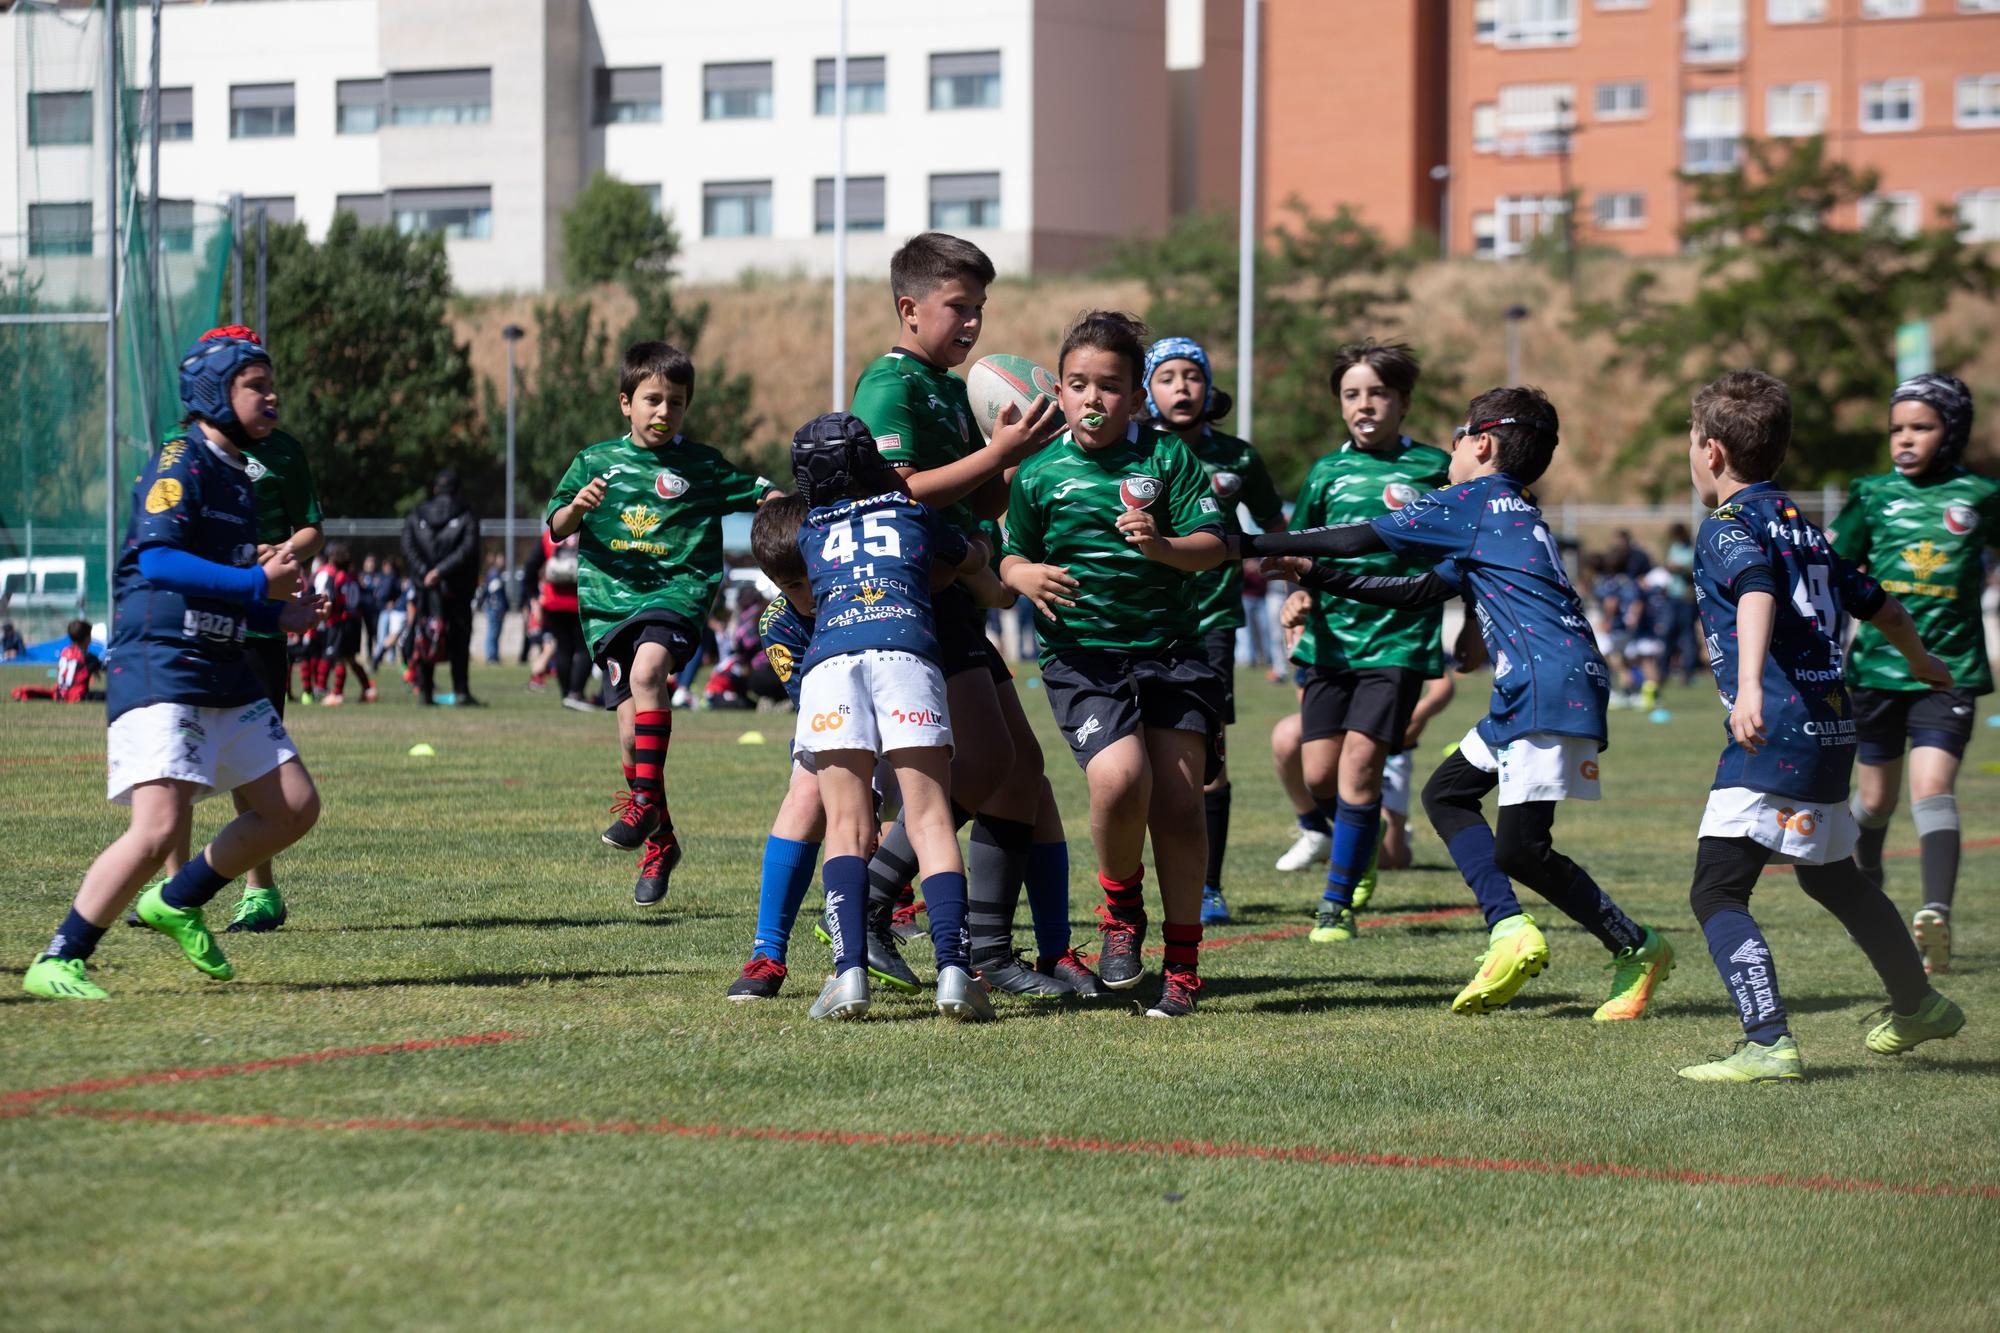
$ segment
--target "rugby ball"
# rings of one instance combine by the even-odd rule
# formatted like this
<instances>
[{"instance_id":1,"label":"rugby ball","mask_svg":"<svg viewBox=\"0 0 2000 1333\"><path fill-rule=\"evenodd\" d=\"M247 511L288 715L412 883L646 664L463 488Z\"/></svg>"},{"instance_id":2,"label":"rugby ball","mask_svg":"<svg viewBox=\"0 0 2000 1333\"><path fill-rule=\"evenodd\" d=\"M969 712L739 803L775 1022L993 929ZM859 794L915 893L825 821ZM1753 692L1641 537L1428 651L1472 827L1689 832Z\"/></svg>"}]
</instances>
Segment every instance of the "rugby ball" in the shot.
<instances>
[{"instance_id":1,"label":"rugby ball","mask_svg":"<svg viewBox=\"0 0 2000 1333\"><path fill-rule=\"evenodd\" d=\"M996 354L984 357L975 363L966 377L967 394L976 421L982 433L990 438L997 418L1009 403L1015 404L1024 415L1037 394L1054 401L1057 397L1056 381L1049 371L1025 357Z\"/></svg>"}]
</instances>

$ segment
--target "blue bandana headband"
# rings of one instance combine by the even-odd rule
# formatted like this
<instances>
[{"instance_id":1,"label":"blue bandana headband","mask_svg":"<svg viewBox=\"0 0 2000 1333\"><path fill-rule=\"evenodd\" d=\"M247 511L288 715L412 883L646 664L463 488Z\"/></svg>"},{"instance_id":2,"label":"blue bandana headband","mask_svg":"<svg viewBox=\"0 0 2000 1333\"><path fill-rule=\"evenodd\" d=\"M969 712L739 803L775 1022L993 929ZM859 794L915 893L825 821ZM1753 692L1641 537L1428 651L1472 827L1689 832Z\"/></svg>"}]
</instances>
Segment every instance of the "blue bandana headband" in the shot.
<instances>
[{"instance_id":1,"label":"blue bandana headband","mask_svg":"<svg viewBox=\"0 0 2000 1333\"><path fill-rule=\"evenodd\" d=\"M1157 340L1146 353L1143 370L1148 409L1156 420L1164 420L1164 415L1153 396L1151 384L1154 373L1160 365L1172 360L1185 359L1194 362L1202 370L1206 387L1201 416L1205 420L1214 400L1213 377L1208 357L1202 346L1194 340L1186 337L1171 337Z\"/></svg>"}]
</instances>

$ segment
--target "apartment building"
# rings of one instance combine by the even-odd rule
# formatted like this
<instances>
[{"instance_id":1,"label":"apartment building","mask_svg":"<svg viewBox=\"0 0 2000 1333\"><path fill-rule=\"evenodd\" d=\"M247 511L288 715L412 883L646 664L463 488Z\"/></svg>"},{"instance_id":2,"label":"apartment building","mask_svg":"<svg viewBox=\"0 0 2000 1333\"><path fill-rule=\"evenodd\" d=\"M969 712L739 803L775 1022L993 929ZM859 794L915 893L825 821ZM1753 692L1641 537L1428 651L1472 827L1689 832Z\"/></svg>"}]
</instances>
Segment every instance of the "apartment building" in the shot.
<instances>
[{"instance_id":1,"label":"apartment building","mask_svg":"<svg viewBox=\"0 0 2000 1333\"><path fill-rule=\"evenodd\" d=\"M836 7L824 0L764 0L743 7L665 0L169 0L161 23L161 186L164 232L205 202L241 193L277 221L299 220L321 235L339 210L408 230L442 232L456 283L463 290L538 289L560 280L561 214L596 168L646 187L681 232L684 275L709 281L751 270L827 272L832 264ZM847 97L849 262L858 273L882 272L901 238L931 226L974 235L1007 272L1079 266L1120 237L1161 225L1170 212L1166 14L1161 0L998 0L944 7L907 0L851 0ZM73 88L45 68L14 87L18 169L0 185L0 206L13 221L0 260L87 258L102 239L101 109L92 108L90 53L79 50ZM0 16L0 55L22 68L17 15Z\"/></svg>"}]
</instances>

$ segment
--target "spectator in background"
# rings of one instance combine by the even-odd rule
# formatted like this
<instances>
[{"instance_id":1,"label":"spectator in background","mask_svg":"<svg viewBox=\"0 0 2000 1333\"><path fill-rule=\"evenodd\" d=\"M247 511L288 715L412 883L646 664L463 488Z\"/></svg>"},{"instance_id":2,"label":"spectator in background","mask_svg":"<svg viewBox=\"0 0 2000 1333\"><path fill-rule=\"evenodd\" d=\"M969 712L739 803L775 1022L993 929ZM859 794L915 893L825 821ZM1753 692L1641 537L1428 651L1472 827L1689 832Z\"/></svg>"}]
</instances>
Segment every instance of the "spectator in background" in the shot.
<instances>
[{"instance_id":1,"label":"spectator in background","mask_svg":"<svg viewBox=\"0 0 2000 1333\"><path fill-rule=\"evenodd\" d=\"M0 622L0 660L10 660L24 654L28 646L12 621Z\"/></svg>"},{"instance_id":2,"label":"spectator in background","mask_svg":"<svg viewBox=\"0 0 2000 1333\"><path fill-rule=\"evenodd\" d=\"M1616 532L1609 556L1614 568L1636 582L1644 576L1652 566L1652 562L1644 550L1636 545L1629 531L1621 529Z\"/></svg>"},{"instance_id":3,"label":"spectator in background","mask_svg":"<svg viewBox=\"0 0 2000 1333\"><path fill-rule=\"evenodd\" d=\"M453 469L443 469L434 478L432 497L408 515L401 542L424 618L438 621L439 639L435 652L420 655L417 685L421 704L436 703L435 674L438 655L450 663L453 702L460 706L481 706L469 689L469 661L472 626L472 598L479 581L480 524L477 515L459 495L459 478Z\"/></svg>"},{"instance_id":4,"label":"spectator in background","mask_svg":"<svg viewBox=\"0 0 2000 1333\"><path fill-rule=\"evenodd\" d=\"M1692 683L1694 672L1707 667L1693 594L1692 574L1695 554L1692 538L1687 524L1678 522L1670 526L1665 564L1673 579L1671 593L1674 599L1672 651L1677 658L1681 684L1686 687Z\"/></svg>"},{"instance_id":5,"label":"spectator in background","mask_svg":"<svg viewBox=\"0 0 2000 1333\"><path fill-rule=\"evenodd\" d=\"M559 684L562 707L581 712L597 711L585 694L591 678L592 664L581 624L577 590L579 534L556 542L545 526L525 568L526 586L536 588L542 630L554 640L548 668Z\"/></svg>"},{"instance_id":6,"label":"spectator in background","mask_svg":"<svg viewBox=\"0 0 2000 1333\"><path fill-rule=\"evenodd\" d=\"M371 655L371 668L379 671L382 661L396 651L407 624L408 587L395 558L390 556L382 561L376 575L374 596L378 607L374 643Z\"/></svg>"},{"instance_id":7,"label":"spectator in background","mask_svg":"<svg viewBox=\"0 0 2000 1333\"><path fill-rule=\"evenodd\" d=\"M1248 663L1252 666L1270 666L1274 661L1267 617L1264 612L1268 580L1262 572L1259 562L1246 560L1242 564L1242 598L1248 647Z\"/></svg>"},{"instance_id":8,"label":"spectator in background","mask_svg":"<svg viewBox=\"0 0 2000 1333\"><path fill-rule=\"evenodd\" d=\"M483 610L486 620L485 660L486 664L500 664L500 642L506 614L512 608L504 555L496 553L491 557L486 574L475 596L474 610Z\"/></svg>"}]
</instances>

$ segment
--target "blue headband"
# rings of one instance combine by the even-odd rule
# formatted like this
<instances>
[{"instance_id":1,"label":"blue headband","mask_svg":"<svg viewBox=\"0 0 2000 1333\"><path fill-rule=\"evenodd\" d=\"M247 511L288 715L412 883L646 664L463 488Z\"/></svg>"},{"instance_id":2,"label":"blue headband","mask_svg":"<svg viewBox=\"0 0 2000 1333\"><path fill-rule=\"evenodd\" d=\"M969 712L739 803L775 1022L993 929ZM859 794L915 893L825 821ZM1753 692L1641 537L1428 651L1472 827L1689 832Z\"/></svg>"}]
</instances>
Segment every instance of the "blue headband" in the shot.
<instances>
[{"instance_id":1,"label":"blue headband","mask_svg":"<svg viewBox=\"0 0 2000 1333\"><path fill-rule=\"evenodd\" d=\"M180 367L180 395L185 411L224 430L239 424L230 403L230 387L237 374L246 366L257 363L272 364L268 352L259 344L247 338L227 337L209 337L195 343L182 360Z\"/></svg>"},{"instance_id":2,"label":"blue headband","mask_svg":"<svg viewBox=\"0 0 2000 1333\"><path fill-rule=\"evenodd\" d=\"M1194 340L1186 337L1170 337L1157 340L1146 353L1143 370L1148 409L1156 420L1164 420L1164 415L1153 396L1151 385L1153 375L1159 366L1170 360L1185 359L1195 362L1203 372L1205 387L1201 416L1204 421L1214 400L1213 378L1208 357L1202 346Z\"/></svg>"}]
</instances>

